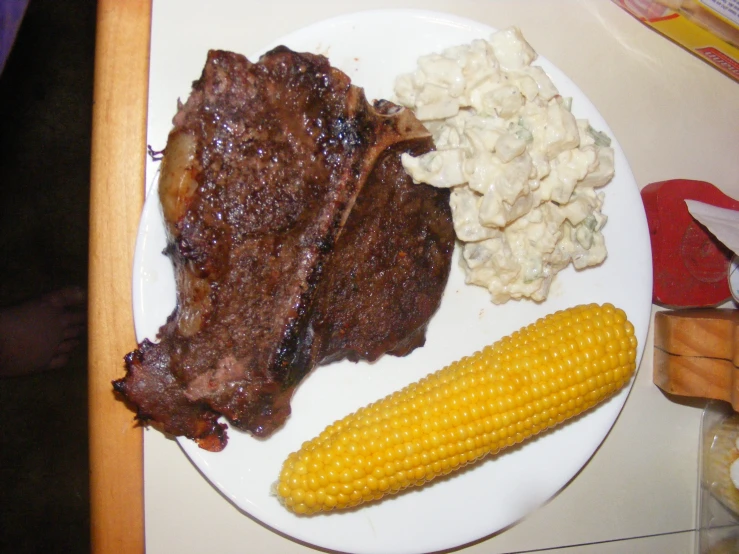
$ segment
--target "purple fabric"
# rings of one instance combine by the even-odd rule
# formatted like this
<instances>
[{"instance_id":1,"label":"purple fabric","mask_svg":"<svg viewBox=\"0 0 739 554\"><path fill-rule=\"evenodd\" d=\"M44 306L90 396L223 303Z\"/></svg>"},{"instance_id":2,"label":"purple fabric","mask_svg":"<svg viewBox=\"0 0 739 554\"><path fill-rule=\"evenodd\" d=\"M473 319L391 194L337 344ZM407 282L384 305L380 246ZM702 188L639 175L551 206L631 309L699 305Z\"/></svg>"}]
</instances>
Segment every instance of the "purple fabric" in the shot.
<instances>
[{"instance_id":1,"label":"purple fabric","mask_svg":"<svg viewBox=\"0 0 739 554\"><path fill-rule=\"evenodd\" d=\"M0 0L0 75L2 72L15 40L22 20L29 2L29 0Z\"/></svg>"}]
</instances>

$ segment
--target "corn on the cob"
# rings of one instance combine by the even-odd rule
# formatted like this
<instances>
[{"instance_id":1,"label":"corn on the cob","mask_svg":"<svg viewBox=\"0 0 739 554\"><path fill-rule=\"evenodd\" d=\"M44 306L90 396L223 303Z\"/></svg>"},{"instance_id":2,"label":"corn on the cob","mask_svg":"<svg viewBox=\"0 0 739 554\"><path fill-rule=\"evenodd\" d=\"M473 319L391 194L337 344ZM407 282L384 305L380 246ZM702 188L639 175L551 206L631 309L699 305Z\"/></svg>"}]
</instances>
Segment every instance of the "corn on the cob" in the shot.
<instances>
[{"instance_id":1,"label":"corn on the cob","mask_svg":"<svg viewBox=\"0 0 739 554\"><path fill-rule=\"evenodd\" d=\"M285 506L300 515L351 507L395 493L410 486L418 486L522 441L594 406L620 389L634 374L637 343L632 325L623 311L608 304L601 306L591 304L557 312L382 399L329 426L314 440L304 443L299 451L288 455L274 490Z\"/></svg>"}]
</instances>

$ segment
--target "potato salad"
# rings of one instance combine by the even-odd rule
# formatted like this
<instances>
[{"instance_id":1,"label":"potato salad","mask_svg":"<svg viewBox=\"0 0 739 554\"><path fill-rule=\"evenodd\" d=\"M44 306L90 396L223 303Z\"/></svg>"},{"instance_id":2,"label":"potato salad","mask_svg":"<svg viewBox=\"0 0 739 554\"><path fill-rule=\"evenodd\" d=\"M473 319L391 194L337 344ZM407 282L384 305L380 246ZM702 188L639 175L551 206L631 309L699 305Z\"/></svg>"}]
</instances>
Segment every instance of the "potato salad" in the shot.
<instances>
[{"instance_id":1,"label":"potato salad","mask_svg":"<svg viewBox=\"0 0 739 554\"><path fill-rule=\"evenodd\" d=\"M516 27L494 33L488 40L478 40L419 58L416 71L398 77L395 87L396 102L412 109L432 134L437 150L417 157L403 153L402 163L415 182L451 188L450 201L456 235L463 245L462 262L468 283L487 287L495 304L526 297L540 302L547 297L554 276L571 263L579 270L602 263L607 253L601 230L607 221L602 212L604 194L595 190L607 184L614 176L614 153L608 137L571 113L571 99L563 98L542 68L532 64L537 55Z\"/></svg>"}]
</instances>

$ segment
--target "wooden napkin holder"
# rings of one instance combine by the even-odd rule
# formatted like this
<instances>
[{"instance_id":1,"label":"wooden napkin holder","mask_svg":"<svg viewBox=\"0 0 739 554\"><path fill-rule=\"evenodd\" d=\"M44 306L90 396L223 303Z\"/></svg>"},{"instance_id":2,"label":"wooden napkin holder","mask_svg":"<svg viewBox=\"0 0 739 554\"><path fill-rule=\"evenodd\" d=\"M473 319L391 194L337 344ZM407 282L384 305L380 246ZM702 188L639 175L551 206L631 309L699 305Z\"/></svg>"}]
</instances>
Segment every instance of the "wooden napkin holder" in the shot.
<instances>
[{"instance_id":1,"label":"wooden napkin holder","mask_svg":"<svg viewBox=\"0 0 739 554\"><path fill-rule=\"evenodd\" d=\"M739 309L687 309L663 311L655 313L653 377L654 383L664 391L675 395L723 400L731 403L735 411L739 411Z\"/></svg>"}]
</instances>

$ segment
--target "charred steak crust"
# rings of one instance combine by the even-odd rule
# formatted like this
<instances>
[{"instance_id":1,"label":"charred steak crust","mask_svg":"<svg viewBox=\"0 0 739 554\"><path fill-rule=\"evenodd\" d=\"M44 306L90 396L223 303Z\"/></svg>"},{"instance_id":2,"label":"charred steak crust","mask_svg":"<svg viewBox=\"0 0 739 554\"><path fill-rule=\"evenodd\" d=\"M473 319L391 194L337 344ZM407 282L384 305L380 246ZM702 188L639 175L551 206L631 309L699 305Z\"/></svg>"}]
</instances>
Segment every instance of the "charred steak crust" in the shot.
<instances>
[{"instance_id":1,"label":"charred steak crust","mask_svg":"<svg viewBox=\"0 0 739 554\"><path fill-rule=\"evenodd\" d=\"M209 451L225 448L227 434L218 417L223 416L235 427L264 438L282 425L290 412L290 399L297 384L317 365L342 358L374 360L385 353L405 355L424 342L426 324L439 304L450 270L454 238L447 191L412 183L400 164L400 152L424 153L433 147L428 133L409 111L382 100L372 107L344 73L330 66L326 58L278 47L253 64L239 54L211 50L200 79L175 117L160 170L159 192L177 288L177 307L159 331L156 344L147 340L125 357L126 376L114 382L115 391L137 411L137 418L171 434L189 437Z\"/></svg>"},{"instance_id":2,"label":"charred steak crust","mask_svg":"<svg viewBox=\"0 0 739 554\"><path fill-rule=\"evenodd\" d=\"M399 163L400 152L408 152L417 155L430 149L434 143L429 138L391 146L380 156L345 225L321 285L314 309L313 328L322 341L319 359L323 362L344 358L374 360L387 353L403 356L424 343L426 325L437 308L447 280L454 241L453 229L444 215L449 213L448 194L422 191L405 174Z\"/></svg>"}]
</instances>

